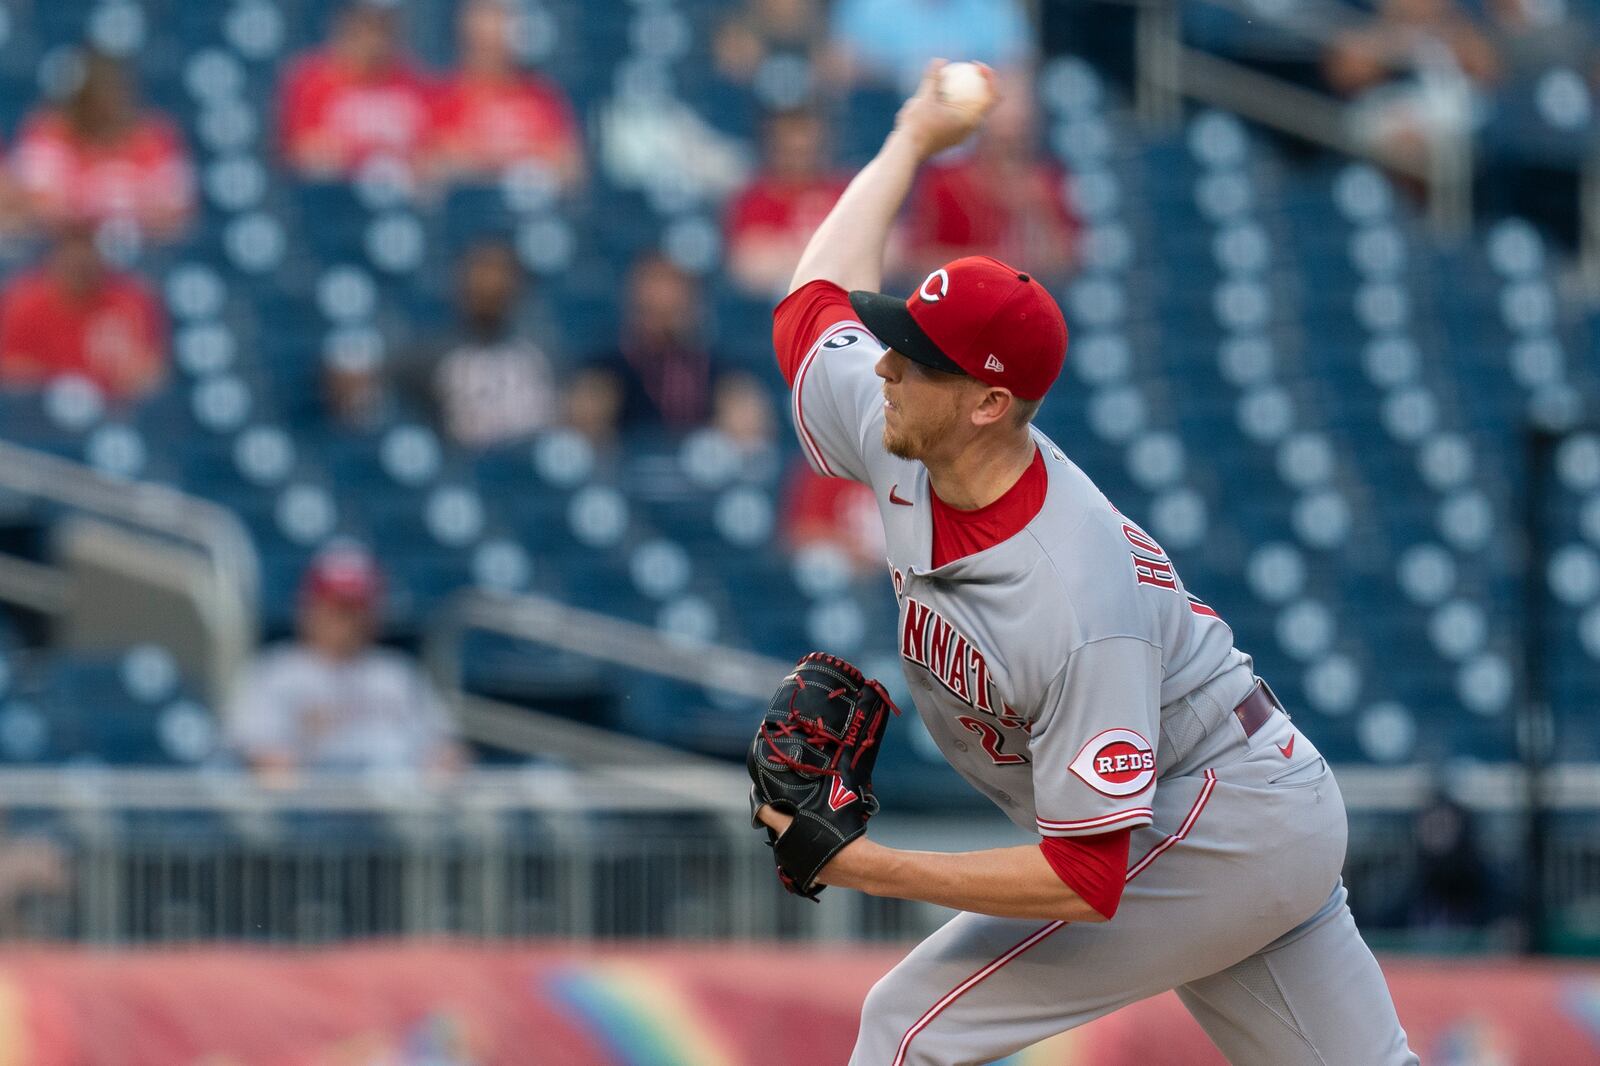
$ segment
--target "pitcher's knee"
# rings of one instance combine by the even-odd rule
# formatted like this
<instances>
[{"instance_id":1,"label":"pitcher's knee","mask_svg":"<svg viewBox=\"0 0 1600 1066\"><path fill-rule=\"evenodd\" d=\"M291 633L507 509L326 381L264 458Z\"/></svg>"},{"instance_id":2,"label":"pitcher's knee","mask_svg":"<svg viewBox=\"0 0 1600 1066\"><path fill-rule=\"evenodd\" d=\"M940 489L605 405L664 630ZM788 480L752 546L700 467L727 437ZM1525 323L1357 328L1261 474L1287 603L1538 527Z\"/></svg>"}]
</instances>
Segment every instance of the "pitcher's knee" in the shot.
<instances>
[{"instance_id":1,"label":"pitcher's knee","mask_svg":"<svg viewBox=\"0 0 1600 1066\"><path fill-rule=\"evenodd\" d=\"M863 1002L856 1050L851 1060L852 1066L897 1066L925 1066L935 1060L914 1054L907 1037L933 1004L926 991L919 989L907 977L898 966L875 983Z\"/></svg>"},{"instance_id":2,"label":"pitcher's knee","mask_svg":"<svg viewBox=\"0 0 1600 1066\"><path fill-rule=\"evenodd\" d=\"M892 970L874 984L865 998L861 1010L861 1034L865 1036L870 1033L881 1037L901 1021L906 1008L908 990L904 987L905 983L897 978L897 971Z\"/></svg>"}]
</instances>

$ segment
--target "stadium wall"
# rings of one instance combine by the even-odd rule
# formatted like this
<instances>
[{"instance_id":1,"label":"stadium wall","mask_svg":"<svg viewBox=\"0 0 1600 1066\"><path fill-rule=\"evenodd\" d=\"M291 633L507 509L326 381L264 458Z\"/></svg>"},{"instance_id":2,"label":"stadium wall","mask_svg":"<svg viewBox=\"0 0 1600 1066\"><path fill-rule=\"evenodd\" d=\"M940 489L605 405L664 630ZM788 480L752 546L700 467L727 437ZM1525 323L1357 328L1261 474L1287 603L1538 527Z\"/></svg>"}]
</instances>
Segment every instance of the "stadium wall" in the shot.
<instances>
[{"instance_id":1,"label":"stadium wall","mask_svg":"<svg viewBox=\"0 0 1600 1066\"><path fill-rule=\"evenodd\" d=\"M846 1061L856 1031L859 1005L872 982L898 960L900 949L695 945L591 947L551 945L490 946L437 942L358 946L315 951L236 947L154 951L21 948L0 959L0 1066L369 1066L511 1066L825 1066ZM1600 973L1577 966L1394 958L1384 963L1401 1015L1424 1062L1517 1064L1600 1062ZM1219 1066L1223 1062L1171 994L1145 1002L1003 1061L1005 1066ZM807 989L805 1009L795 1009L796 987ZM804 981L778 981L779 974L804 975Z\"/></svg>"}]
</instances>

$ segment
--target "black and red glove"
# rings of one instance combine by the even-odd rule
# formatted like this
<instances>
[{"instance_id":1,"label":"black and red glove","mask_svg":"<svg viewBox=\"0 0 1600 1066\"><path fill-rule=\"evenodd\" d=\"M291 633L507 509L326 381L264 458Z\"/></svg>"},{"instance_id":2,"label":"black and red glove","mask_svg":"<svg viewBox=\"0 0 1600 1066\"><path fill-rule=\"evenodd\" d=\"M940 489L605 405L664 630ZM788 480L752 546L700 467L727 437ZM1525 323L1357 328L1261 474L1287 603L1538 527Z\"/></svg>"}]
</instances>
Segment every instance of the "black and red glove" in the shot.
<instances>
[{"instance_id":1,"label":"black and red glove","mask_svg":"<svg viewBox=\"0 0 1600 1066\"><path fill-rule=\"evenodd\" d=\"M766 828L755 815L764 804L795 818L781 836L767 829L782 883L788 891L815 900L824 887L815 880L822 869L844 846L862 833L879 804L871 789L871 773L889 715L900 713L879 681L867 679L850 662L817 651L803 657L777 690L749 751L746 764L753 783L751 793L752 823L758 828Z\"/></svg>"}]
</instances>

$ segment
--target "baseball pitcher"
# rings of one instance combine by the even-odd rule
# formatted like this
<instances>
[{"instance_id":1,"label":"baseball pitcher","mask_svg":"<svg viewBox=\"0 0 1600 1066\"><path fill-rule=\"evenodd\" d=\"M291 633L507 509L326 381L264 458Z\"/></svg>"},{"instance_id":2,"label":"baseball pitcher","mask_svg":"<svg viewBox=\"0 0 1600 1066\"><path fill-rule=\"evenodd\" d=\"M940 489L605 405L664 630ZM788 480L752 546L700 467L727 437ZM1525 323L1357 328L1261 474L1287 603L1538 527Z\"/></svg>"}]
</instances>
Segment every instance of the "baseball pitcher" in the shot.
<instances>
[{"instance_id":1,"label":"baseball pitcher","mask_svg":"<svg viewBox=\"0 0 1600 1066\"><path fill-rule=\"evenodd\" d=\"M878 497L899 611L898 645L917 713L951 765L1039 843L962 854L888 849L865 836L877 742L895 709L882 688L832 656L809 655L784 682L750 751L753 815L769 834L785 886L813 898L827 885L938 904L963 912L913 951L868 994L851 1066L952 1066L987 1063L1145 997L1173 989L1230 1062L1252 1066L1404 1066L1415 1063L1378 966L1354 926L1340 878L1348 827L1339 787L1312 741L1295 727L1216 611L1189 593L1161 545L1113 504L1031 421L1064 364L1068 331L1055 301L1027 271L983 256L958 259L930 273L906 300L878 293L886 235L921 163L968 137L984 113L941 98L935 61L874 160L858 174L811 240L775 316L774 339L804 454L820 474L865 482Z\"/></svg>"}]
</instances>

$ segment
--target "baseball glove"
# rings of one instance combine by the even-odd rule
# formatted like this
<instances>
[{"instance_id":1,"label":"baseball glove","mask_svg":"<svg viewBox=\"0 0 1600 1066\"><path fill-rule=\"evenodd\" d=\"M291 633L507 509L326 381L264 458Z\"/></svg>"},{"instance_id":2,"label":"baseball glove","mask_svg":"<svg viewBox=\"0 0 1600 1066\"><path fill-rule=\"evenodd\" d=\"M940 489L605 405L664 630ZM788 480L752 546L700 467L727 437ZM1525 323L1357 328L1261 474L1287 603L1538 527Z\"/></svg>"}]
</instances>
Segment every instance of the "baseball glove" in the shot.
<instances>
[{"instance_id":1,"label":"baseball glove","mask_svg":"<svg viewBox=\"0 0 1600 1066\"><path fill-rule=\"evenodd\" d=\"M746 764L753 783L751 795L752 823L758 828L766 828L755 816L764 804L795 818L780 837L768 828L768 844L774 848L779 878L787 890L815 901L823 886L815 878L833 856L865 830L867 821L879 808L869 780L889 713L900 713L879 681L866 679L850 662L816 651L803 657L777 690L749 751Z\"/></svg>"}]
</instances>

